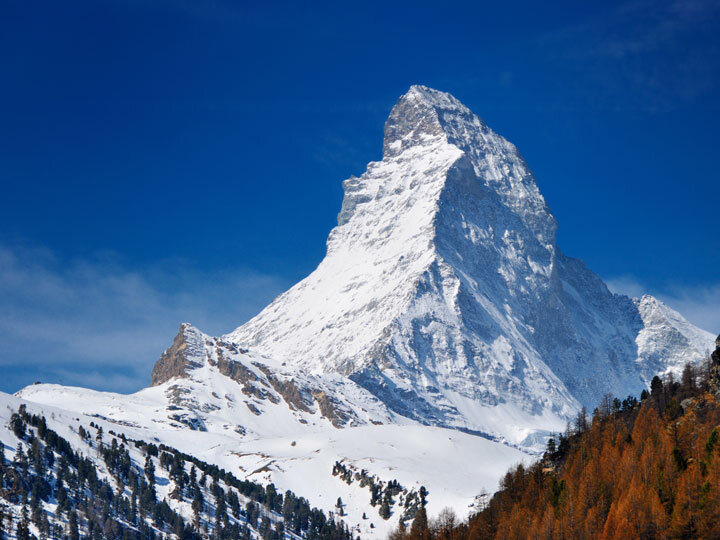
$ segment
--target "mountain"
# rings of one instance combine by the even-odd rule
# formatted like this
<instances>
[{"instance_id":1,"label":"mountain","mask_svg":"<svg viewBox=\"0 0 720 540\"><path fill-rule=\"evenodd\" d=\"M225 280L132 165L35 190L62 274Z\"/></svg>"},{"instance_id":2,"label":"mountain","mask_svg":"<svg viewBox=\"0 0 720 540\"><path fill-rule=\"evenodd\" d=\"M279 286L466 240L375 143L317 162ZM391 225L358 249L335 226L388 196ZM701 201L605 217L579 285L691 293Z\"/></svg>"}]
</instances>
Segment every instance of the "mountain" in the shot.
<instances>
[{"instance_id":1,"label":"mountain","mask_svg":"<svg viewBox=\"0 0 720 540\"><path fill-rule=\"evenodd\" d=\"M583 405L592 410L607 392L621 397L644 389L656 373L680 373L685 362L699 362L712 344L712 337L654 298L631 299L611 292L582 262L564 255L556 245L557 224L519 151L449 94L415 85L395 105L386 123L382 161L370 163L362 176L344 181L345 196L336 227L329 234L326 256L314 272L278 298L254 318L226 336L212 337L186 323L153 368L150 386L130 396L40 383L21 390L16 396L42 411L63 410L67 417L89 419L130 439L162 444L226 470L241 479L292 490L325 511L333 511L360 537L383 536L401 520L413 518L422 491L431 515L448 505L466 514L482 490L493 491L503 471L542 449L550 432L560 432Z\"/></svg>"},{"instance_id":2,"label":"mountain","mask_svg":"<svg viewBox=\"0 0 720 540\"><path fill-rule=\"evenodd\" d=\"M485 433L519 444L537 428L558 430L580 406L594 407L605 392L623 396L640 390L656 372L678 371L686 361L699 361L713 340L653 297L634 300L613 293L581 261L565 256L556 245L557 223L519 151L450 94L415 85L395 104L385 125L382 161L370 163L362 176L344 181L345 196L337 224L327 240L327 255L314 272L278 298L254 318L225 337L229 340L312 373L340 373L369 391L395 413L422 423Z\"/></svg>"}]
</instances>

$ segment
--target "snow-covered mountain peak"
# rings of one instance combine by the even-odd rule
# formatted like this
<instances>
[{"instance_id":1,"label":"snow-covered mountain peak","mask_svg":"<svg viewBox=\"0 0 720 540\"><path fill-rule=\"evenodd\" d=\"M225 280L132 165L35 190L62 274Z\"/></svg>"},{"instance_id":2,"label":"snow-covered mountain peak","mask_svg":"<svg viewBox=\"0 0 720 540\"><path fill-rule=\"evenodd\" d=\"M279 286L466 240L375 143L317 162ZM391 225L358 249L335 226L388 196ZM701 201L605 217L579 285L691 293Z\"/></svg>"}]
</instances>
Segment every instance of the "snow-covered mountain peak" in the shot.
<instances>
[{"instance_id":1,"label":"snow-covered mountain peak","mask_svg":"<svg viewBox=\"0 0 720 540\"><path fill-rule=\"evenodd\" d=\"M364 174L344 181L345 196L337 225L328 236L327 255L314 272L278 298L253 319L227 336L227 340L313 373L342 373L374 394L394 412L418 421L484 432L520 442L535 428L555 429L582 404L593 407L604 392L625 395L638 390L663 353L666 367L701 358L708 335L688 324L655 324L648 301L638 306L625 297L614 295L583 263L565 256L556 245L557 224L518 148L492 130L452 95L415 85L394 106L386 123L383 160L369 164ZM675 329L684 339L664 335L665 329Z\"/></svg>"},{"instance_id":2,"label":"snow-covered mountain peak","mask_svg":"<svg viewBox=\"0 0 720 540\"><path fill-rule=\"evenodd\" d=\"M383 150L383 162L413 160L428 153L436 153L446 144L460 151L464 159L458 158L457 168L468 168L472 170L474 179L464 182L465 195L474 198L490 195L515 213L541 242L551 244L555 242L556 222L538 188L531 171L514 145L488 127L486 123L451 94L417 85L400 98L392 110L385 124ZM462 172L462 176L467 180L468 172Z\"/></svg>"},{"instance_id":3,"label":"snow-covered mountain peak","mask_svg":"<svg viewBox=\"0 0 720 540\"><path fill-rule=\"evenodd\" d=\"M643 378L647 384L654 375L669 373L679 375L685 363L708 357L712 347L712 334L693 325L680 314L655 297L647 294L633 300L643 324L636 340L638 351L639 363L643 372Z\"/></svg>"},{"instance_id":4,"label":"snow-covered mountain peak","mask_svg":"<svg viewBox=\"0 0 720 540\"><path fill-rule=\"evenodd\" d=\"M472 122L475 118L471 111L450 94L419 85L414 85L401 97L393 108L385 124L383 147L384 158L396 156L409 147L417 145L425 145L440 138L448 141L448 133L444 130L448 124L447 119L452 115Z\"/></svg>"}]
</instances>

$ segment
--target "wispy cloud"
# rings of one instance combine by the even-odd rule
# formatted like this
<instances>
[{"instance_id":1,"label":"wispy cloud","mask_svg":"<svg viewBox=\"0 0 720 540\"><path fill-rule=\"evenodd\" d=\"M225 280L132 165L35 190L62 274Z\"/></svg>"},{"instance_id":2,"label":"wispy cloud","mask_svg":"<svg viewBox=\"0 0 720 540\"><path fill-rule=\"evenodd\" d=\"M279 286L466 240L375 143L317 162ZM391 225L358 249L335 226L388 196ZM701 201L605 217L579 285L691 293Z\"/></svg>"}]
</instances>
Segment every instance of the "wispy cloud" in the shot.
<instances>
[{"instance_id":1,"label":"wispy cloud","mask_svg":"<svg viewBox=\"0 0 720 540\"><path fill-rule=\"evenodd\" d=\"M686 286L671 285L660 289L652 289L642 284L639 280L632 276L626 275L612 278L606 280L608 287L614 292L637 298L643 294L652 294L680 313L693 324L712 333L720 333L720 283L706 285Z\"/></svg>"},{"instance_id":2,"label":"wispy cloud","mask_svg":"<svg viewBox=\"0 0 720 540\"><path fill-rule=\"evenodd\" d=\"M0 387L3 391L13 391L34 380L88 386L119 391L131 391L146 386L154 361L171 342L180 322L189 321L209 333L218 334L229 331L252 316L289 284L284 279L247 270L207 273L196 270L185 261L163 261L141 269L128 267L114 254L100 254L85 260L63 261L48 250L41 248L0 247L0 367L4 374Z\"/></svg>"},{"instance_id":3,"label":"wispy cloud","mask_svg":"<svg viewBox=\"0 0 720 540\"><path fill-rule=\"evenodd\" d=\"M619 294L623 294L632 298L640 297L644 294L649 294L648 290L638 280L632 276L626 275L609 278L604 280L609 289L613 292Z\"/></svg>"}]
</instances>

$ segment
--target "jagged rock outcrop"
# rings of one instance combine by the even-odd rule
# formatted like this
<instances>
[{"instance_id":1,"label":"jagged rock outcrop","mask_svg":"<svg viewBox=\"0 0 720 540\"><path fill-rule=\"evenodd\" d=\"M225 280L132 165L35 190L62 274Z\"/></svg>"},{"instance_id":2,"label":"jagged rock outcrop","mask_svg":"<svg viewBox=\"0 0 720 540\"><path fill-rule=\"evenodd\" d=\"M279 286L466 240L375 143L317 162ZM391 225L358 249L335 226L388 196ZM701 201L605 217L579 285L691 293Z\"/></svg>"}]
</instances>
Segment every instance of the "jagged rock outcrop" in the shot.
<instances>
[{"instance_id":1,"label":"jagged rock outcrop","mask_svg":"<svg viewBox=\"0 0 720 540\"><path fill-rule=\"evenodd\" d=\"M172 345L167 350L163 352L160 358L153 367L151 378L151 386L157 386L177 377L188 377L188 369L193 369L201 366L198 362L188 357L188 339L187 332L189 325L185 323L180 326L178 333L174 339ZM191 343L191 346L199 347L198 343Z\"/></svg>"}]
</instances>

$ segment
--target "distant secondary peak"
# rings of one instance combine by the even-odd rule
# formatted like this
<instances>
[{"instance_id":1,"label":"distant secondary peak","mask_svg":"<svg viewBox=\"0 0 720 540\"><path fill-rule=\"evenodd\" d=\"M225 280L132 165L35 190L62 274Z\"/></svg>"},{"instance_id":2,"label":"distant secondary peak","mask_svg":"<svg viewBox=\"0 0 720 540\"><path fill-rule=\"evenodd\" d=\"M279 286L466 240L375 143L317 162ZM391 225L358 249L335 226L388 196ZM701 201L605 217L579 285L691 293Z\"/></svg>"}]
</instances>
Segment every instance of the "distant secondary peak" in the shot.
<instances>
[{"instance_id":1,"label":"distant secondary peak","mask_svg":"<svg viewBox=\"0 0 720 540\"><path fill-rule=\"evenodd\" d=\"M385 124L384 132L383 153L386 158L399 154L407 147L422 144L430 137L443 136L450 139L451 135L445 127L456 122L448 122L449 117L462 118L480 127L484 125L472 112L451 94L420 85L413 85L398 101L393 108Z\"/></svg>"}]
</instances>

